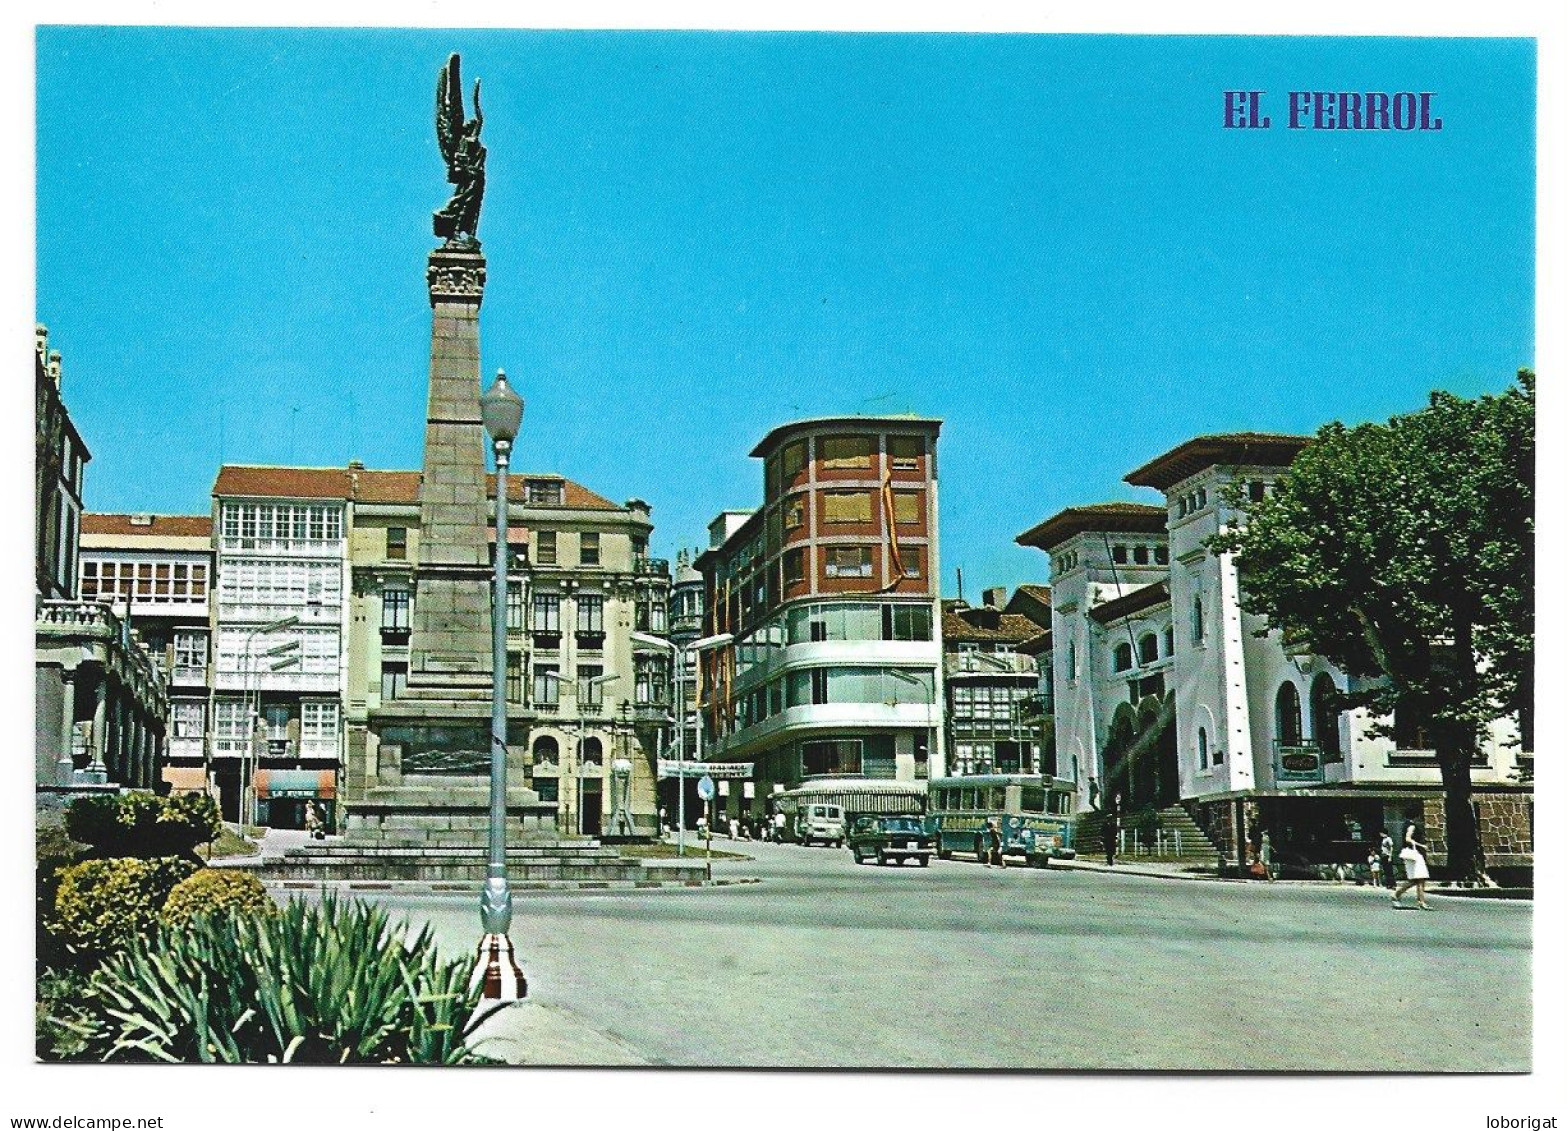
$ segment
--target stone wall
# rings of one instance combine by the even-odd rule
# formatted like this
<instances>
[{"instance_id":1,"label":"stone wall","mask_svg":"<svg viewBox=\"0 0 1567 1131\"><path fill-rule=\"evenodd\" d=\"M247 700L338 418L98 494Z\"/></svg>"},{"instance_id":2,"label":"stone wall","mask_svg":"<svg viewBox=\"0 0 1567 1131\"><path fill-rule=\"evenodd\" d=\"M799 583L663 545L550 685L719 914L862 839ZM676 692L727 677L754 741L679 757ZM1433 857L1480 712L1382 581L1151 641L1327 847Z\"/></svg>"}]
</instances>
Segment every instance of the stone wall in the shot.
<instances>
[{"instance_id":1,"label":"stone wall","mask_svg":"<svg viewBox=\"0 0 1567 1131\"><path fill-rule=\"evenodd\" d=\"M1533 795L1525 792L1477 792L1472 796L1479 818L1481 843L1488 866L1533 866ZM1446 865L1447 847L1443 798L1437 796L1424 800L1422 817L1432 864Z\"/></svg>"}]
</instances>

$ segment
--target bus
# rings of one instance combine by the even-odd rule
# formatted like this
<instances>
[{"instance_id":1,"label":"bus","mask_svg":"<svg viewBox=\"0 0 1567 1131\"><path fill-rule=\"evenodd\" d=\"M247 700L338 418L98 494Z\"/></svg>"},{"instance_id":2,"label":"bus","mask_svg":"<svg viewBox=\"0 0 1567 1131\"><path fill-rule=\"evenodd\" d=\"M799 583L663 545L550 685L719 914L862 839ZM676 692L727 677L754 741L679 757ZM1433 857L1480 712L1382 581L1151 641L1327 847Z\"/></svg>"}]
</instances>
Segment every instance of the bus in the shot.
<instances>
[{"instance_id":1,"label":"bus","mask_svg":"<svg viewBox=\"0 0 1567 1131\"><path fill-rule=\"evenodd\" d=\"M1076 789L1074 782L1038 774L989 774L931 779L928 784L927 831L934 835L938 857L948 860L954 850L983 855L983 834L988 821L994 819L1002 831L1003 854L1023 857L1029 864L1043 868L1052 859L1074 859L1073 823Z\"/></svg>"},{"instance_id":2,"label":"bus","mask_svg":"<svg viewBox=\"0 0 1567 1131\"><path fill-rule=\"evenodd\" d=\"M798 820L811 803L837 806L843 810L846 830L856 817L863 814L902 814L922 816L926 813L927 791L925 782L872 778L856 775L825 775L808 779L798 786L772 795L772 807L785 815L787 834L791 839L799 839Z\"/></svg>"}]
</instances>

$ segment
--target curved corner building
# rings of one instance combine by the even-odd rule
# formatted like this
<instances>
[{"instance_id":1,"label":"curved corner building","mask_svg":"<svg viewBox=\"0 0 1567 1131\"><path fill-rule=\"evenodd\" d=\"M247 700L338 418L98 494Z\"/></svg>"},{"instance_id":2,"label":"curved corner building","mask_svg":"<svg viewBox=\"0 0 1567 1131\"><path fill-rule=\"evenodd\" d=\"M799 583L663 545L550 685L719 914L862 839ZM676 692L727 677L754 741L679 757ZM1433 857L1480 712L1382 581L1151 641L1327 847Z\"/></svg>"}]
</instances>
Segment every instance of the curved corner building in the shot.
<instances>
[{"instance_id":1,"label":"curved corner building","mask_svg":"<svg viewBox=\"0 0 1567 1131\"><path fill-rule=\"evenodd\" d=\"M711 760L754 763L755 796L746 806L759 816L770 793L823 774L860 774L875 778L916 780L945 773L945 755L941 724L939 573L936 445L941 421L910 416L818 418L775 427L751 452L764 466L764 503L754 512L723 512L710 527L710 547L696 559L706 592L705 635L732 640L702 653L700 699Z\"/></svg>"}]
</instances>

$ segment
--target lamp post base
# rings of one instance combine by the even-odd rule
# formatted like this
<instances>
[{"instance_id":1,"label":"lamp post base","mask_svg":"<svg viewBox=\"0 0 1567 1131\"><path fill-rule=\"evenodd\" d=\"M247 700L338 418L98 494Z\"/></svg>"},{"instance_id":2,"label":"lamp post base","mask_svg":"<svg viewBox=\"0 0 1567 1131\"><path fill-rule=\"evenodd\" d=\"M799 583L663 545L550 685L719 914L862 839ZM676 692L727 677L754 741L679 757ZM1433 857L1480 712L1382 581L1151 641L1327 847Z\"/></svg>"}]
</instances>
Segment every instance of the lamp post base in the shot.
<instances>
[{"instance_id":1,"label":"lamp post base","mask_svg":"<svg viewBox=\"0 0 1567 1131\"><path fill-rule=\"evenodd\" d=\"M527 982L515 960L514 950L507 934L489 933L483 936L479 945L476 964L470 983L470 988L482 984L482 1000L502 1002L523 1000L527 994Z\"/></svg>"}]
</instances>

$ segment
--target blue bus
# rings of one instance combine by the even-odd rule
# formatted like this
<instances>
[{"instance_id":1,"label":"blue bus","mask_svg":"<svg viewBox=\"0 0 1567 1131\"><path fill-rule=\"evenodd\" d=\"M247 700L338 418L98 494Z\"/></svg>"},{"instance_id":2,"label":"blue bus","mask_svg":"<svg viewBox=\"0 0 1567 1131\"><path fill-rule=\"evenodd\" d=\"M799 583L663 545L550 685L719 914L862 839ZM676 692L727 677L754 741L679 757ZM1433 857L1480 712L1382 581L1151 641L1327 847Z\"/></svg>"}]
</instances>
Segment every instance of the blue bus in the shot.
<instances>
[{"instance_id":1,"label":"blue bus","mask_svg":"<svg viewBox=\"0 0 1567 1131\"><path fill-rule=\"evenodd\" d=\"M928 784L927 831L935 837L937 856L949 860L953 851L984 853L983 837L987 822L994 819L1001 830L1004 854L1023 857L1031 866L1045 867L1051 859L1074 859L1073 817L1076 789L1071 781L1035 774L992 774L931 779Z\"/></svg>"}]
</instances>

